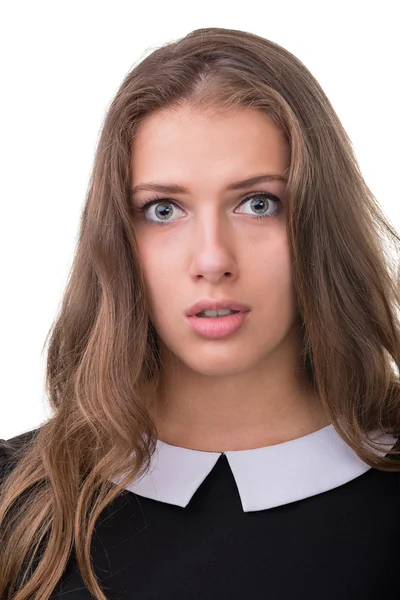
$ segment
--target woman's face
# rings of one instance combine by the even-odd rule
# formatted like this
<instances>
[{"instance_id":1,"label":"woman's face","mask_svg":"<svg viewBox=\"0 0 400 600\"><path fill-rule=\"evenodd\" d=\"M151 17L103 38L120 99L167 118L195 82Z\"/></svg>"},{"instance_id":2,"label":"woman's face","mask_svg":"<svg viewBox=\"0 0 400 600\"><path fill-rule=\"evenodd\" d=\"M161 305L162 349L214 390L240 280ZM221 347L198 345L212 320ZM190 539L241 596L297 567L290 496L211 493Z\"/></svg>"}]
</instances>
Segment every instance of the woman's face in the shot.
<instances>
[{"instance_id":1,"label":"woman's face","mask_svg":"<svg viewBox=\"0 0 400 600\"><path fill-rule=\"evenodd\" d=\"M134 143L132 159L132 188L141 184L149 184L149 189L133 193L134 223L141 262L151 309L151 320L159 336L161 352L174 354L184 365L197 373L207 375L226 375L264 366L273 354L284 359L283 353L292 351L298 339L294 334L297 316L297 306L292 285L291 262L286 231L285 206L285 181L276 180L253 183L237 189L228 189L235 183L257 176L271 174L286 177L290 158L288 146L277 126L264 115L254 109L241 109L223 115L215 113L207 115L185 108L165 110L151 116L142 124ZM192 305L203 299L236 301L249 307L240 329L221 338L209 338L192 330L186 313ZM182 186L186 191L157 192L155 185ZM140 205L154 199L158 200L140 212Z\"/></svg>"}]
</instances>

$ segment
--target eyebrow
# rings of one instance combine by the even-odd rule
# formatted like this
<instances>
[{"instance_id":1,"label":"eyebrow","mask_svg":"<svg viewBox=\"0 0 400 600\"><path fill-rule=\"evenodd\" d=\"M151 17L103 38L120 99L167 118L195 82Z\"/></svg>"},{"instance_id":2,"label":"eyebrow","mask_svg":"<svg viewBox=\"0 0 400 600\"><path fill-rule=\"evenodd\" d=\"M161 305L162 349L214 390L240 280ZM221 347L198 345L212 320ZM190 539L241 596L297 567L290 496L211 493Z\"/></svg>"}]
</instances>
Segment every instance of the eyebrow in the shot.
<instances>
[{"instance_id":1,"label":"eyebrow","mask_svg":"<svg viewBox=\"0 0 400 600\"><path fill-rule=\"evenodd\" d=\"M176 184L167 184L152 182L147 182L136 185L132 188L131 193L133 195L138 192L143 191L156 191L162 193L189 193L189 190L183 186ZM287 182L287 178L279 174L266 174L255 176L232 183L227 186L227 190L238 190L260 183L270 181L280 181Z\"/></svg>"}]
</instances>

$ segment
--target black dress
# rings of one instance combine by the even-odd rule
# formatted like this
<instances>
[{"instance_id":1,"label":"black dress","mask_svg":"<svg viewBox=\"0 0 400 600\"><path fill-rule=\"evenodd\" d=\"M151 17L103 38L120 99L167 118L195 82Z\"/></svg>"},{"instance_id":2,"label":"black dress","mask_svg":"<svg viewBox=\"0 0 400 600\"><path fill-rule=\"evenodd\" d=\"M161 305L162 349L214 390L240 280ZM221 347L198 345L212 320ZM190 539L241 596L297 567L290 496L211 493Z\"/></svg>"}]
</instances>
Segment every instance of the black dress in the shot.
<instances>
[{"instance_id":1,"label":"black dress","mask_svg":"<svg viewBox=\"0 0 400 600\"><path fill-rule=\"evenodd\" d=\"M309 435L285 443L258 449L221 453L196 451L159 442L149 470L139 481L135 481L100 515L92 542L92 555L95 572L108 600L153 600L378 600L398 598L400 586L399 557L400 521L400 472L384 472L371 468L360 460L336 433L331 425ZM64 574L50 598L65 600L88 600L93 598L85 588L72 553ZM13 451L33 434L35 430L1 442L3 474L13 467ZM396 440L386 435L384 439L387 450L395 445Z\"/></svg>"}]
</instances>

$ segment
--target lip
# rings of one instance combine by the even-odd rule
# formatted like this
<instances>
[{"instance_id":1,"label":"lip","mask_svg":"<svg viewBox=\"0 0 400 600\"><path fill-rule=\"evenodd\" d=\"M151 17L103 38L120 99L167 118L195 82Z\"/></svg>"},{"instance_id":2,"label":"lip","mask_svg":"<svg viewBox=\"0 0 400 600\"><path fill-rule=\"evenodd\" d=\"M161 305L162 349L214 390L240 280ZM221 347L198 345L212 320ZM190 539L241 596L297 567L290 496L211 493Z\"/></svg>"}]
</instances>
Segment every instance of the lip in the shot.
<instances>
[{"instance_id":1,"label":"lip","mask_svg":"<svg viewBox=\"0 0 400 600\"><path fill-rule=\"evenodd\" d=\"M191 329L197 334L203 338L214 340L228 337L242 328L246 321L250 311L244 312L237 312L226 316L213 318L202 318L195 315L189 316L186 318Z\"/></svg>"},{"instance_id":2,"label":"lip","mask_svg":"<svg viewBox=\"0 0 400 600\"><path fill-rule=\"evenodd\" d=\"M194 316L198 313L204 310L209 310L228 309L238 311L244 313L250 311L250 307L244 304L228 299L212 300L214 299L203 299L191 306L186 313L187 318L188 317Z\"/></svg>"}]
</instances>

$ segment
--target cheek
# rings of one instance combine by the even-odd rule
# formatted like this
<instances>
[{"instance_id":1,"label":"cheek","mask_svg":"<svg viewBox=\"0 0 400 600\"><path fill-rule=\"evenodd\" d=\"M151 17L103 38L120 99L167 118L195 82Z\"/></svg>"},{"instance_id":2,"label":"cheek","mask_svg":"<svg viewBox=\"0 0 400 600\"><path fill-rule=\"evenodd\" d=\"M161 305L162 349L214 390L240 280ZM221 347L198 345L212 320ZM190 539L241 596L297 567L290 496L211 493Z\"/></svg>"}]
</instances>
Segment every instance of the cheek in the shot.
<instances>
[{"instance_id":1,"label":"cheek","mask_svg":"<svg viewBox=\"0 0 400 600\"><path fill-rule=\"evenodd\" d=\"M268 295L272 293L275 287L280 288L286 288L292 284L292 267L288 241L284 231L278 229L273 237L254 246L246 260L247 264L245 268L247 272L252 274L252 279L259 279L259 284Z\"/></svg>"},{"instance_id":2,"label":"cheek","mask_svg":"<svg viewBox=\"0 0 400 600\"><path fill-rule=\"evenodd\" d=\"M179 256L172 247L166 248L165 244L155 243L154 238L151 241L145 238L138 240L139 259L144 278L147 295L152 309L157 305L159 309L160 303L164 304L165 300L171 301L171 297L176 295L176 290L180 288L175 282L177 277Z\"/></svg>"},{"instance_id":3,"label":"cheek","mask_svg":"<svg viewBox=\"0 0 400 600\"><path fill-rule=\"evenodd\" d=\"M262 254L263 259L253 264L251 280L249 283L255 293L257 298L261 302L260 306L263 311L271 317L292 318L297 310L297 306L292 274L292 263L287 240L284 240L264 250Z\"/></svg>"},{"instance_id":4,"label":"cheek","mask_svg":"<svg viewBox=\"0 0 400 600\"><path fill-rule=\"evenodd\" d=\"M270 286L276 286L277 290L287 291L292 285L292 267L289 253L287 249L283 248L281 253L275 253L273 257L270 258L268 266L267 275Z\"/></svg>"}]
</instances>

